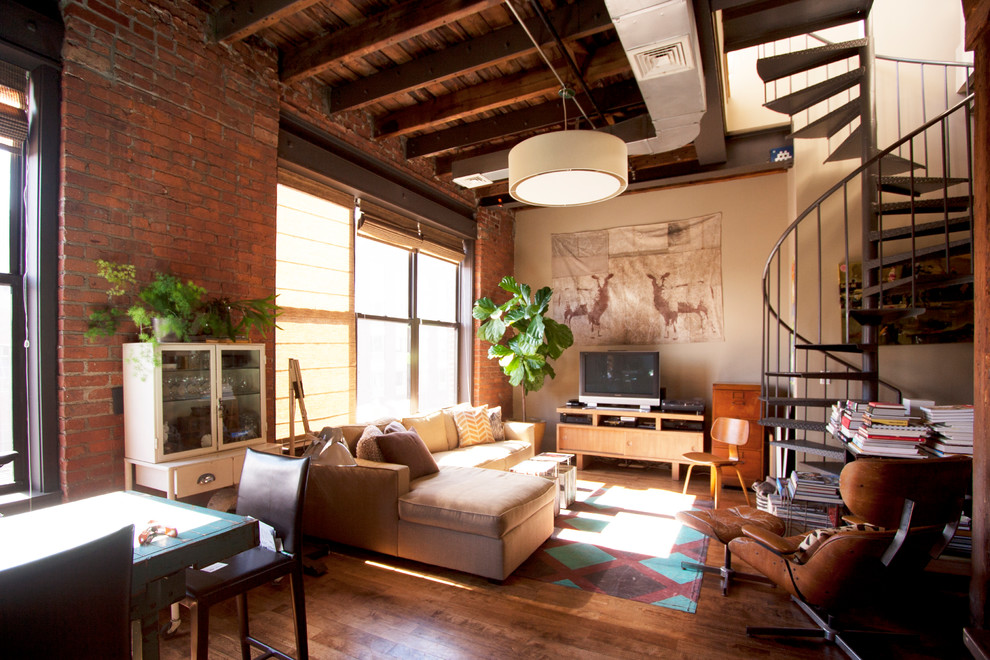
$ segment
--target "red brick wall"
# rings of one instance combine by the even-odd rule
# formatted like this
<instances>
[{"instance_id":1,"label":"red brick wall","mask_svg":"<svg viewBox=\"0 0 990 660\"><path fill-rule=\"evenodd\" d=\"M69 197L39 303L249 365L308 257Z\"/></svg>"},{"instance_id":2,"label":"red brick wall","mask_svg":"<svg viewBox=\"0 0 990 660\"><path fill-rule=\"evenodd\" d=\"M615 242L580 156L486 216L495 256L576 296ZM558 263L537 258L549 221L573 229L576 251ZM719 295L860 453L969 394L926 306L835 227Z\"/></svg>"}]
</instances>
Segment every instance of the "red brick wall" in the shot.
<instances>
[{"instance_id":1,"label":"red brick wall","mask_svg":"<svg viewBox=\"0 0 990 660\"><path fill-rule=\"evenodd\" d=\"M88 0L68 2L62 11L66 30L63 77L63 163L60 318L60 381L61 477L64 496L73 499L123 486L123 416L112 414L110 387L121 385L121 343L134 338L123 334L89 343L83 337L91 304L104 302L105 281L95 275L97 258L135 264L140 280L147 281L155 270L168 271L206 287L208 294L238 298L267 296L274 288L276 152L278 121L277 54L243 46L230 48L207 42L206 14L187 3ZM269 428L273 419L273 377L267 377Z\"/></svg>"},{"instance_id":2,"label":"red brick wall","mask_svg":"<svg viewBox=\"0 0 990 660\"><path fill-rule=\"evenodd\" d=\"M59 362L61 475L64 496L71 499L123 487L123 419L112 412L110 388L121 385L121 342L134 339L124 334L90 343L83 338L90 309L104 300L105 283L96 274L96 259L133 263L144 280L155 270L170 271L203 285L212 296L263 297L274 290L278 118L281 109L300 116L380 159L401 168L450 197L473 203L473 197L453 184L438 182L427 162L405 162L399 139L371 141L368 116L358 111L326 118L319 89L308 83L283 88L277 80L277 53L254 41L229 47L211 42L205 4L179 0L67 0L62 9L66 31L63 77L63 164ZM476 297L494 294L499 278L512 271L512 215L504 211L479 212L478 270ZM477 347L475 401L511 406L511 393L497 365L487 364L486 347ZM268 338L268 429L274 428L274 344Z\"/></svg>"},{"instance_id":3,"label":"red brick wall","mask_svg":"<svg viewBox=\"0 0 990 660\"><path fill-rule=\"evenodd\" d=\"M477 215L478 229L475 256L475 299L487 296L498 304L505 302L510 295L497 286L504 276L514 273L514 222L512 213L503 209L480 209ZM503 409L503 419L511 419L513 415L512 390L504 373L496 360L489 360L487 355L490 344L475 339L472 400L476 405L485 404L492 406L501 405ZM475 334L480 324L475 320Z\"/></svg>"}]
</instances>

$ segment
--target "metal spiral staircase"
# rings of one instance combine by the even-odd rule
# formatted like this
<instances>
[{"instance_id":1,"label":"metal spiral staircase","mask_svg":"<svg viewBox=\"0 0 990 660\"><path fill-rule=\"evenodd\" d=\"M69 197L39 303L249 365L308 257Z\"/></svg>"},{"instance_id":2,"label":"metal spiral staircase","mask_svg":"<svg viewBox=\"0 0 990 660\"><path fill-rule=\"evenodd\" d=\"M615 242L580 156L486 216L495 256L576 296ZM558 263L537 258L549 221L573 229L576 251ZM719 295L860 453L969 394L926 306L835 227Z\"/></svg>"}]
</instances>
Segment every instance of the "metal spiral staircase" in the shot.
<instances>
[{"instance_id":1,"label":"metal spiral staircase","mask_svg":"<svg viewBox=\"0 0 990 660\"><path fill-rule=\"evenodd\" d=\"M778 240L767 260L763 280L763 426L773 429L772 445L807 468L838 472L847 457L843 443L825 432L831 405L838 400L900 400L900 390L882 380L879 346L925 317L926 305L939 305L948 299L965 307L965 292L972 301L973 263L972 257L971 116L972 97L967 89L972 67L957 63L886 58L872 53L869 14L872 0L839 0L827 3L799 0L788 3L754 3L723 12L726 49L764 44L760 49L776 51L758 60L757 71L767 88L767 108L792 116L792 139L828 141L826 164L858 159L862 162L799 214ZM813 31L854 23L864 36L839 43L828 42ZM783 53L794 41L811 46Z\"/></svg>"}]
</instances>

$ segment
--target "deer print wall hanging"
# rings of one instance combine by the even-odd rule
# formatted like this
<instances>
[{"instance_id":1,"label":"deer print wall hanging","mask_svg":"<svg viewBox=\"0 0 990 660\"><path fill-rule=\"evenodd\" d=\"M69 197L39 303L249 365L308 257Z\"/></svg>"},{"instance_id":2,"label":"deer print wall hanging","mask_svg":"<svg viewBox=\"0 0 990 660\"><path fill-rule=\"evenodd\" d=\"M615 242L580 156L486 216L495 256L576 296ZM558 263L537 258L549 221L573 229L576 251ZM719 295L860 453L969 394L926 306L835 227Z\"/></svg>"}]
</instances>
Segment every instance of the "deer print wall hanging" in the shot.
<instances>
[{"instance_id":1,"label":"deer print wall hanging","mask_svg":"<svg viewBox=\"0 0 990 660\"><path fill-rule=\"evenodd\" d=\"M564 234L553 234L552 239L552 282L555 293L551 314L571 327L576 345L635 345L719 341L723 339L721 260L721 213L683 220Z\"/></svg>"}]
</instances>

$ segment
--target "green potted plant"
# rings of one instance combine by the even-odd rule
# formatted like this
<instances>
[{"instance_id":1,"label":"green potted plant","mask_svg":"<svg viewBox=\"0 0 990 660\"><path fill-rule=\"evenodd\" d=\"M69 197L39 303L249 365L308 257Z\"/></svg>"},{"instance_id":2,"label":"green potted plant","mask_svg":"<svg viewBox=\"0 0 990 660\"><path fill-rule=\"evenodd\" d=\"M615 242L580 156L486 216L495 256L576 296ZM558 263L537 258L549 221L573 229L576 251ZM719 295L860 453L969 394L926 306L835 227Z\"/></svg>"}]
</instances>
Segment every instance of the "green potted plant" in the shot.
<instances>
[{"instance_id":1,"label":"green potted plant","mask_svg":"<svg viewBox=\"0 0 990 660\"><path fill-rule=\"evenodd\" d=\"M203 302L197 311L192 327L194 333L220 338L234 340L242 336L249 336L252 328L258 330L264 337L271 328L276 327L276 319L282 310L275 302L275 294L273 294L264 298L241 300L232 300L227 297L213 297Z\"/></svg>"},{"instance_id":2,"label":"green potted plant","mask_svg":"<svg viewBox=\"0 0 990 660\"><path fill-rule=\"evenodd\" d=\"M550 318L547 313L552 295L551 287L544 287L532 294L530 286L518 283L513 276L505 276L498 286L512 295L509 300L498 306L490 298L482 297L473 304L472 316L482 322L477 335L481 339L491 343L487 358L497 360L513 387L523 385L522 420L526 422L526 394L540 390L547 376L554 379L555 373L549 361L559 358L563 351L573 344L573 335L569 327Z\"/></svg>"}]
</instances>

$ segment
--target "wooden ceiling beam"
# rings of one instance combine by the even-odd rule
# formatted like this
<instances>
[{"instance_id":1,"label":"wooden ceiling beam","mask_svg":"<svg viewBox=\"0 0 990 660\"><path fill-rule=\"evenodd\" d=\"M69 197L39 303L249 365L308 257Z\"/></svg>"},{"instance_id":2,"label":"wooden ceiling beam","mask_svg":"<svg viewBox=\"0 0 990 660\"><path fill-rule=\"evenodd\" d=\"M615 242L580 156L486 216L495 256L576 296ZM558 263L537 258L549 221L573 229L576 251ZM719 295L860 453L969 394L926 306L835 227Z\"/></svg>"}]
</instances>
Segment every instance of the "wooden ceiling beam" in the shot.
<instances>
[{"instance_id":1,"label":"wooden ceiling beam","mask_svg":"<svg viewBox=\"0 0 990 660\"><path fill-rule=\"evenodd\" d=\"M467 41L328 91L329 107L331 112L360 108L385 97L410 91L428 84L441 82L532 53L536 50L525 31L517 23ZM578 39L610 29L611 19L602 0L594 0L565 6L550 13L548 17L563 39ZM526 19L526 26L542 46L554 41L541 20L535 18Z\"/></svg>"},{"instance_id":2,"label":"wooden ceiling beam","mask_svg":"<svg viewBox=\"0 0 990 660\"><path fill-rule=\"evenodd\" d=\"M554 101L498 115L492 118L461 124L435 132L409 138L405 146L405 157L410 158L433 156L454 149L461 149L484 142L548 128L562 123L563 113L560 101ZM644 104L636 80L631 79L592 90L592 96L603 112L611 113ZM578 101L584 103L587 97L579 93Z\"/></svg>"},{"instance_id":3,"label":"wooden ceiling beam","mask_svg":"<svg viewBox=\"0 0 990 660\"><path fill-rule=\"evenodd\" d=\"M219 42L229 44L240 41L281 20L286 17L301 11L321 0L249 0L245 1L231 2L217 10L211 18L214 39Z\"/></svg>"},{"instance_id":4,"label":"wooden ceiling beam","mask_svg":"<svg viewBox=\"0 0 990 660\"><path fill-rule=\"evenodd\" d=\"M409 0L362 22L318 37L301 47L284 54L281 69L281 81L291 83L317 74L329 68L333 63L344 59L363 56L406 40L500 4L502 0Z\"/></svg>"},{"instance_id":5,"label":"wooden ceiling beam","mask_svg":"<svg viewBox=\"0 0 990 660\"><path fill-rule=\"evenodd\" d=\"M401 135L481 113L537 97L557 90L560 85L552 72L543 70L522 72L477 85L386 115L376 121L375 137L387 137ZM620 43L616 42L599 49L591 59L585 81L590 84L599 79L629 71L629 63Z\"/></svg>"}]
</instances>

